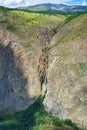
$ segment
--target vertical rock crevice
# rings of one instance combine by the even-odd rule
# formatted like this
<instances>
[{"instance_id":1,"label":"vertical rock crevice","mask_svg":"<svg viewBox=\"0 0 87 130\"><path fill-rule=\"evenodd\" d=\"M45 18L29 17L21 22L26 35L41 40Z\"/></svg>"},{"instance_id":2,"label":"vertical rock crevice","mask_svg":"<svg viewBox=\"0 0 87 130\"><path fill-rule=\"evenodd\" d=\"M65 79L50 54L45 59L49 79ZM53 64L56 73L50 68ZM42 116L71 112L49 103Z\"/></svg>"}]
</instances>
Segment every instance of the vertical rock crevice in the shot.
<instances>
[{"instance_id":1,"label":"vertical rock crevice","mask_svg":"<svg viewBox=\"0 0 87 130\"><path fill-rule=\"evenodd\" d=\"M42 87L45 87L47 83L47 73L48 61L48 57L45 53L41 52L43 53L40 55L38 68L39 78L41 88L40 91L42 95L42 92L44 88ZM46 91L45 89L44 91Z\"/></svg>"},{"instance_id":2,"label":"vertical rock crevice","mask_svg":"<svg viewBox=\"0 0 87 130\"><path fill-rule=\"evenodd\" d=\"M49 29L41 29L39 28L38 32L37 36L38 34L38 39L39 39L42 50L41 49L41 54L39 58L38 69L36 70L38 70L40 85L41 87L40 92L43 96L44 94L45 93L47 88L46 89L47 80L47 76L48 62L48 55L47 50L50 43L50 42L52 35Z\"/></svg>"}]
</instances>

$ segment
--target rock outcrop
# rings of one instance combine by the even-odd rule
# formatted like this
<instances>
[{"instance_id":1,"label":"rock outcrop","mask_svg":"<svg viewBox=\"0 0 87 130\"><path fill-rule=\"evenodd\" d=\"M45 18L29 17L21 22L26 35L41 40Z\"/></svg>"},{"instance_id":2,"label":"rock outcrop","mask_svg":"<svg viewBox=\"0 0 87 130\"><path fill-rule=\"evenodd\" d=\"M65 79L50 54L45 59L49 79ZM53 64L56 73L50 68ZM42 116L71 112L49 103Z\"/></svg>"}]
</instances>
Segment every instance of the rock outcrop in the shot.
<instances>
[{"instance_id":1,"label":"rock outcrop","mask_svg":"<svg viewBox=\"0 0 87 130\"><path fill-rule=\"evenodd\" d=\"M67 22L67 24L63 25L63 26L53 38L50 44L51 44L51 47L49 51L49 62L48 60L49 66L47 72L47 78L48 82L46 87L47 89L46 98L45 96L44 103L45 107L48 112L55 116L59 116L59 117L64 119L66 118L70 119L79 124L83 127L83 126L87 128L87 57L87 49L86 26L87 24L84 24L87 19L87 14L85 13L86 14L77 17ZM81 31L79 30L81 27ZM73 37L73 41L72 39L71 37ZM80 19L80 23L79 21Z\"/></svg>"},{"instance_id":2,"label":"rock outcrop","mask_svg":"<svg viewBox=\"0 0 87 130\"><path fill-rule=\"evenodd\" d=\"M48 81L47 86L47 91L46 96L44 102L45 107L48 112L55 116L59 116L59 117L64 119L67 118L71 119L75 122L79 123L81 125L87 125L87 84L87 57L87 39L83 39L85 40L80 41L82 40L75 41L65 45L62 44L57 47L54 48L56 49L51 50L51 53L49 57L49 65L47 77Z\"/></svg>"},{"instance_id":3,"label":"rock outcrop","mask_svg":"<svg viewBox=\"0 0 87 130\"><path fill-rule=\"evenodd\" d=\"M13 113L13 112L26 109L30 104L34 102L40 93L40 86L39 79L36 66L34 66L38 64L38 59L34 54L32 50L31 51L27 51L27 49L25 49L20 45L18 40L15 36L8 32L7 32L3 29L1 29L0 32L2 35L0 38L1 39L0 46L0 114L3 114L11 112ZM2 36L5 35L5 37Z\"/></svg>"}]
</instances>

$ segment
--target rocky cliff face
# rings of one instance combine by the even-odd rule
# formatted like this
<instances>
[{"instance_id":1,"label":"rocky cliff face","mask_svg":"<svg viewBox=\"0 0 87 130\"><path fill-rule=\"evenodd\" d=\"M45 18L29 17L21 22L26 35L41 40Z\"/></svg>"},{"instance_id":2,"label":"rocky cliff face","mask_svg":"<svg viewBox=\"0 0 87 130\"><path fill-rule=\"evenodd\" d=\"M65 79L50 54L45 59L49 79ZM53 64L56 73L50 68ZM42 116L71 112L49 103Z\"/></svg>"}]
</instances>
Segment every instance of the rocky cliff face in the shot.
<instances>
[{"instance_id":1,"label":"rocky cliff face","mask_svg":"<svg viewBox=\"0 0 87 130\"><path fill-rule=\"evenodd\" d=\"M12 113L16 111L24 110L37 99L38 95L46 93L45 98L43 103L47 111L54 116L57 116L63 119L69 118L70 119L82 126L87 126L87 57L87 40L86 36L87 32L87 13L83 14L83 15L76 17L64 22L64 23L57 27L54 37L52 28L48 27L31 27L34 31L34 35L32 31L31 37L25 36L23 40L12 32L6 30L6 23L2 28L0 23L0 114ZM26 44L29 47L25 47L25 44L21 43L26 39L27 43L30 37L30 44ZM22 30L20 30L25 32L27 27ZM33 38L35 39L34 43L31 42ZM53 27L53 25L49 25Z\"/></svg>"},{"instance_id":2,"label":"rocky cliff face","mask_svg":"<svg viewBox=\"0 0 87 130\"><path fill-rule=\"evenodd\" d=\"M0 26L0 114L5 114L12 113L17 111L24 110L30 106L37 98L40 95L45 92L46 89L43 91L42 85L47 84L47 76L46 78L48 61L48 56L45 51L46 51L47 45L49 42L50 37L51 39L51 34L49 30L45 29L42 29L38 28L37 37L37 38L39 42L39 46L37 45L32 46L34 47L29 48L25 48L21 43L21 42L20 38L16 37L16 35L12 34L13 33L6 30L6 29ZM38 46L37 48L34 46Z\"/></svg>"},{"instance_id":3,"label":"rocky cliff face","mask_svg":"<svg viewBox=\"0 0 87 130\"><path fill-rule=\"evenodd\" d=\"M59 117L64 119L67 118L71 119L75 122L79 123L81 125L87 125L87 84L87 79L86 81L87 75L87 39L80 41L75 41L70 43L65 46L63 44L58 46L58 48L53 49L49 57L49 65L47 77L48 81L47 87L46 85L47 91L46 96L44 102L45 107L48 112L55 116L59 116Z\"/></svg>"},{"instance_id":4,"label":"rocky cliff face","mask_svg":"<svg viewBox=\"0 0 87 130\"><path fill-rule=\"evenodd\" d=\"M55 116L58 116L63 119L68 118L76 122L82 126L84 126L83 125L87 127L87 79L87 53L87 41L86 34L87 34L86 30L86 26L85 22L87 19L87 14L84 14L67 22L67 26L63 25L61 29L58 32L53 38L51 41L51 46L49 49L49 66L47 72L47 77L48 83L46 87L47 89L46 98L45 96L44 103L45 107L48 112ZM79 21L80 19L80 23Z\"/></svg>"},{"instance_id":5,"label":"rocky cliff face","mask_svg":"<svg viewBox=\"0 0 87 130\"><path fill-rule=\"evenodd\" d=\"M2 34L1 38L0 47L0 111L1 115L3 113L14 112L20 110L26 109L31 103L33 103L39 94L40 88L39 78L38 76L37 69L36 67L38 63L38 59L35 55L31 49L31 51L27 51L27 49L25 49L20 45L18 40L15 36L8 32L7 32L3 29L1 29L0 33ZM2 36L6 35L5 36L5 37Z\"/></svg>"}]
</instances>

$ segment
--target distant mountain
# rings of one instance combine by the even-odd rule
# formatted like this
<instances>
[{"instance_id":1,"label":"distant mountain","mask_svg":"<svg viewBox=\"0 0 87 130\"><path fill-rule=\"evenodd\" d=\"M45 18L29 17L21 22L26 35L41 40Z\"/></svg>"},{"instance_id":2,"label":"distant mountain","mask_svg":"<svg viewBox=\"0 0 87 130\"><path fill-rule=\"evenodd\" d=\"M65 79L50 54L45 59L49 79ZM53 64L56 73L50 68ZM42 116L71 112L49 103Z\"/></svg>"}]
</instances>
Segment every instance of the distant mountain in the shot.
<instances>
[{"instance_id":1,"label":"distant mountain","mask_svg":"<svg viewBox=\"0 0 87 130\"><path fill-rule=\"evenodd\" d=\"M70 6L62 4L54 4L48 3L46 4L39 4L34 6L20 7L18 9L26 10L31 11L45 11L52 12L56 12L69 13L67 12L74 13L78 13L82 12L87 11L87 6L75 5Z\"/></svg>"}]
</instances>

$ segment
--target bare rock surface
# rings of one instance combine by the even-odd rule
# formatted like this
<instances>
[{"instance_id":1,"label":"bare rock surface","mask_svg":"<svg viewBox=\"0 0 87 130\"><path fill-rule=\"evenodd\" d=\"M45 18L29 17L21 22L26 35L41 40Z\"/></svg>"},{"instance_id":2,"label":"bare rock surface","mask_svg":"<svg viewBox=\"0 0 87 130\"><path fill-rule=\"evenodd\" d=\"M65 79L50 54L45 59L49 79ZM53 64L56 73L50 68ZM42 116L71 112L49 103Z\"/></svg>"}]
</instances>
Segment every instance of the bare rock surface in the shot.
<instances>
[{"instance_id":1,"label":"bare rock surface","mask_svg":"<svg viewBox=\"0 0 87 130\"><path fill-rule=\"evenodd\" d=\"M87 125L87 39L83 39L85 40L80 40L76 41L69 43L71 42L64 44L60 44L57 48L57 46L52 49L50 53L49 60L49 66L47 75L48 79L47 90L46 96L44 100L44 104L47 111L53 115L59 116L59 117L64 119L68 118L79 124L83 126L84 125L82 124Z\"/></svg>"},{"instance_id":2,"label":"bare rock surface","mask_svg":"<svg viewBox=\"0 0 87 130\"><path fill-rule=\"evenodd\" d=\"M19 40L13 35L3 29L1 29L0 34L1 34L0 39L1 40L0 45L0 114L4 114L6 113L13 112L26 109L29 105L35 101L39 94L40 88L40 84L39 82L37 70L35 66L38 62L36 56L35 56L33 51L27 51L27 49L25 49L19 44Z\"/></svg>"}]
</instances>

